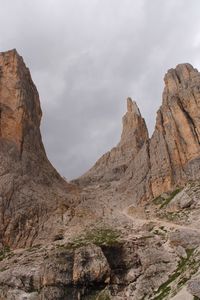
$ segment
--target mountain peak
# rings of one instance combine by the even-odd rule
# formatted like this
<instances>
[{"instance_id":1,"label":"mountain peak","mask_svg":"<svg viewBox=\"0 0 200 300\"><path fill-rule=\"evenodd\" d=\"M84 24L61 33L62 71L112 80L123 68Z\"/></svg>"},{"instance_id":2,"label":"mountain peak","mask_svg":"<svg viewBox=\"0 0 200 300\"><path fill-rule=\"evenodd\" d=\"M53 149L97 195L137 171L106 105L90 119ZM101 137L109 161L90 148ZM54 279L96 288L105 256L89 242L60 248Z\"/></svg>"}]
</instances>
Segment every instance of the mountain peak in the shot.
<instances>
[{"instance_id":1,"label":"mountain peak","mask_svg":"<svg viewBox=\"0 0 200 300\"><path fill-rule=\"evenodd\" d=\"M67 199L69 186L59 175L47 158L40 134L40 122L42 114L38 92L31 78L30 73L23 60L16 50L0 53L0 163L0 198L1 212L0 227L0 243L7 245L18 246L30 245L34 239L43 234L42 230L35 231L47 218L46 214L51 211L52 215L60 201ZM37 224L36 218L40 218L40 225ZM29 221L35 225L29 226ZM45 213L44 215L41 207L43 207ZM43 239L48 239L47 234ZM27 238L22 237L27 234ZM56 193L56 202L54 195Z\"/></svg>"},{"instance_id":2,"label":"mountain peak","mask_svg":"<svg viewBox=\"0 0 200 300\"><path fill-rule=\"evenodd\" d=\"M147 139L148 139L148 133L146 125L144 120L141 115L138 107L135 101L133 101L129 96L127 99L127 111L122 120L123 124L122 134L121 135L121 139L119 145L121 145L128 142L130 145L130 141L136 140L135 141L133 147L134 149L136 145L136 147L138 152L138 146L140 149L141 144Z\"/></svg>"},{"instance_id":3,"label":"mountain peak","mask_svg":"<svg viewBox=\"0 0 200 300\"><path fill-rule=\"evenodd\" d=\"M7 52L0 53L0 109L1 113L0 122L0 137L15 144L20 152L22 151L23 144L25 137L30 137L30 131L39 137L39 128L41 116L41 111L38 92L31 78L29 70L26 66L22 58L15 49Z\"/></svg>"},{"instance_id":4,"label":"mountain peak","mask_svg":"<svg viewBox=\"0 0 200 300\"><path fill-rule=\"evenodd\" d=\"M92 168L77 180L75 182L84 182L90 180L91 177L93 181L94 180L98 180L98 178L105 180L113 180L122 176L122 172L123 174L127 168L129 163L134 159L143 146L148 140L148 132L145 121L142 117L140 113L139 109L135 101L133 101L129 96L127 99L127 111L122 119L122 132L120 141L117 146L113 148L99 159Z\"/></svg>"},{"instance_id":5,"label":"mountain peak","mask_svg":"<svg viewBox=\"0 0 200 300\"><path fill-rule=\"evenodd\" d=\"M127 112L129 113L133 113L139 115L141 115L138 107L136 102L134 101L129 97L127 99Z\"/></svg>"},{"instance_id":6,"label":"mountain peak","mask_svg":"<svg viewBox=\"0 0 200 300\"><path fill-rule=\"evenodd\" d=\"M176 94L182 89L186 89L191 82L195 80L196 76L200 75L199 74L197 69L193 68L193 66L191 64L187 63L182 63L184 64L179 64L173 69L174 68L169 69L165 75L164 80L165 84L165 88L164 92L166 93L166 92L171 95Z\"/></svg>"}]
</instances>

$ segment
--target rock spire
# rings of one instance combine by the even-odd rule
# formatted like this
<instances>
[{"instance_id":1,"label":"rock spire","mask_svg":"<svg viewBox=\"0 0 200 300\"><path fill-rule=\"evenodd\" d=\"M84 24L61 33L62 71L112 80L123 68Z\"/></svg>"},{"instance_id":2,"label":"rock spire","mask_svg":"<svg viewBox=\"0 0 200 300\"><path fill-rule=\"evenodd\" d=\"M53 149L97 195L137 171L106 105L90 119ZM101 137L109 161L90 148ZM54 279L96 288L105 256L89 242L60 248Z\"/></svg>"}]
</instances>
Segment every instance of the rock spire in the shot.
<instances>
[{"instance_id":1,"label":"rock spire","mask_svg":"<svg viewBox=\"0 0 200 300\"><path fill-rule=\"evenodd\" d=\"M42 141L40 131L40 122L42 114L40 106L39 96L36 88L31 78L30 73L23 60L16 50L12 50L6 52L0 53L0 245L19 246L30 245L38 239L44 240L51 239L55 233L54 229L59 230L57 226L52 227L56 220L53 216L58 208L64 201L65 207L69 207L69 203L73 197L72 187L64 181L53 167L47 158ZM49 231L49 235L45 233Z\"/></svg>"},{"instance_id":2,"label":"rock spire","mask_svg":"<svg viewBox=\"0 0 200 300\"><path fill-rule=\"evenodd\" d=\"M142 147L144 143L148 141L148 132L145 121L142 117L140 113L139 109L135 101L134 101L129 97L127 100L127 111L122 120L122 132L120 141L117 146L112 149L101 157L91 169L77 181L87 182L91 180L116 180L120 179L128 167L129 163L133 160Z\"/></svg>"}]
</instances>

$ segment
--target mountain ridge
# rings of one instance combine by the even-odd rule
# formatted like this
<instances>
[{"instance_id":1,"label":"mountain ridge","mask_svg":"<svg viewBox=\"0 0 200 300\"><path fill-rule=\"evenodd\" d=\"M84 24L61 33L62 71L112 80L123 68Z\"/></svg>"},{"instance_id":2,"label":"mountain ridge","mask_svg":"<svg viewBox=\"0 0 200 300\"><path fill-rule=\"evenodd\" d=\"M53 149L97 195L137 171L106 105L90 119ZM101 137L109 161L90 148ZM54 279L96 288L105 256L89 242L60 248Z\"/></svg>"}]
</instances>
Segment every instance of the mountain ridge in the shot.
<instances>
[{"instance_id":1,"label":"mountain ridge","mask_svg":"<svg viewBox=\"0 0 200 300\"><path fill-rule=\"evenodd\" d=\"M198 130L199 124L198 116L194 111L198 112L199 106L199 72L189 64L180 64L174 69L170 69L164 79L166 84L163 93L163 101L162 105L158 111L155 128L151 138L148 138L148 133L145 122L140 115L140 121L145 123L139 132L139 136L145 135L144 141L140 144L145 147L141 152L141 158L136 159L147 161L144 172L149 173L149 179L144 184L146 190L148 188L147 195L142 195L135 201L140 201L143 197L149 199L157 196L163 192L174 189L178 185L183 184L189 180L194 180L199 178L199 160L198 160L200 148L199 147L199 134ZM106 162L108 159L108 165L110 160L114 161L118 159L113 157L109 159L108 156L112 156L114 152L121 151L119 144L97 161L97 163L84 175L80 177L80 181L85 180L90 181L90 176L99 180L98 173L101 166L101 159L106 161L102 163L102 172L104 177L106 173L105 166L107 169ZM140 162L135 166L128 167L129 162L134 163L133 155L129 160L127 152L133 151L133 144L128 147L118 156L123 157L127 156L125 165L118 163L118 168L122 167L122 173L124 169L124 174L120 174L120 177L127 181L126 176L130 176L129 172L137 172L141 167ZM135 127L132 133L136 138L139 127L135 123ZM192 161L196 159L195 166L197 167L195 170ZM127 137L129 144L134 140ZM126 131L124 123L122 134ZM109 172L112 172L112 163ZM184 97L187 97L188 103L186 102ZM128 97L128 102L131 100ZM157 172L160 168L160 173ZM172 142L174 138L175 142ZM181 80L178 79L180 76Z\"/></svg>"},{"instance_id":2,"label":"mountain ridge","mask_svg":"<svg viewBox=\"0 0 200 300\"><path fill-rule=\"evenodd\" d=\"M200 240L199 235L200 217L200 186L199 182L200 174L200 73L189 64L181 64L166 73L162 104L157 114L156 124L153 136L149 138L147 127L136 103L131 98L127 98L127 111L122 121L123 125L120 142L110 151L103 155L90 170L72 182L66 182L57 172L48 160L43 145L40 132L41 111L38 93L27 68L16 50L0 53L0 240L0 299L17 300L48 300L113 299L117 300L166 299L180 300L184 297L189 300L200 296Z\"/></svg>"}]
</instances>

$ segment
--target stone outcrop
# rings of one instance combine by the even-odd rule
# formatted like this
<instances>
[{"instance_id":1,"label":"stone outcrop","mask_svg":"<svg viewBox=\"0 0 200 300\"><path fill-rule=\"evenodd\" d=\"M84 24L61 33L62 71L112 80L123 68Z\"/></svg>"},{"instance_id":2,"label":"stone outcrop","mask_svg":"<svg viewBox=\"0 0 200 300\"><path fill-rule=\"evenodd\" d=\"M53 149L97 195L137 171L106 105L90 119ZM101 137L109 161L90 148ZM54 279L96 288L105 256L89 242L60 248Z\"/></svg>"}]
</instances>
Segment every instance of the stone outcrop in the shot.
<instances>
[{"instance_id":1,"label":"stone outcrop","mask_svg":"<svg viewBox=\"0 0 200 300\"><path fill-rule=\"evenodd\" d=\"M56 255L54 249L43 248L37 247L29 248L29 252L21 253L15 253L15 259L21 257L21 263L15 265L15 269L12 271L12 264L9 264L11 268L7 265L4 275L0 284L4 286L3 290L0 287L0 299L26 299L40 300L45 299L51 300L60 299L76 300L82 294L87 292L87 281L92 285L97 285L104 286L110 275L110 268L101 248L94 245L89 246L85 246L75 250L62 248L58 249ZM31 266L35 260L34 268ZM9 287L15 286L15 289Z\"/></svg>"},{"instance_id":2,"label":"stone outcrop","mask_svg":"<svg viewBox=\"0 0 200 300\"><path fill-rule=\"evenodd\" d=\"M100 295L104 294L105 299L111 299L111 292L115 298L120 293L123 286L131 286L130 290L127 289L126 294L130 299L139 299L143 296L145 292L151 292L152 288L158 287L164 279L160 279L159 272L164 272L166 277L169 272L174 270L174 265L173 263L174 255L169 253L163 245L156 245L150 248L148 239L144 240L139 239L134 241L123 243L119 242L114 245L106 245L105 243L99 246L92 244L82 246L77 249L66 247L58 247L55 252L54 248L36 247L31 248L24 252L14 252L9 264L6 259L2 262L1 266L4 276L0 276L0 299L14 299L19 300L25 297L29 300L41 300L45 299L52 300L60 300L97 299L102 299ZM154 278L151 285L145 286L145 280L151 276L155 277ZM153 263L158 266L153 269L152 264ZM108 286L112 287L109 291ZM142 273L145 276L141 277ZM32 266L34 261L34 268ZM13 262L15 266L13 269Z\"/></svg>"},{"instance_id":3,"label":"stone outcrop","mask_svg":"<svg viewBox=\"0 0 200 300\"><path fill-rule=\"evenodd\" d=\"M41 234L41 240L49 239L44 230L54 233L52 227L57 221L55 217L53 222L48 222L61 205L65 211L73 200L75 193L77 198L77 193L74 188L63 180L47 159L41 138L40 129L41 111L38 93L29 72L22 59L14 49L0 54L0 162L0 244L14 246L31 245ZM57 224L57 228L61 225Z\"/></svg>"}]
</instances>

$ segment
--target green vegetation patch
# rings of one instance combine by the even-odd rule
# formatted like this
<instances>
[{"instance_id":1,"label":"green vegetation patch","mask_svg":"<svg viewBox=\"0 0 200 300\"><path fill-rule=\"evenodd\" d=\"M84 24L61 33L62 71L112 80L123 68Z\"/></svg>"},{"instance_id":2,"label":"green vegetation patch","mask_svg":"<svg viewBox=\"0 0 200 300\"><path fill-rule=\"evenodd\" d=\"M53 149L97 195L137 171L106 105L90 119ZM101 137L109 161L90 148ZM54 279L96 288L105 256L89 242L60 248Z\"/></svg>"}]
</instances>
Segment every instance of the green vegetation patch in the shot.
<instances>
[{"instance_id":1,"label":"green vegetation patch","mask_svg":"<svg viewBox=\"0 0 200 300\"><path fill-rule=\"evenodd\" d=\"M11 251L9 246L4 246L0 251L0 261L1 261L5 258L7 257L10 252Z\"/></svg>"},{"instance_id":2,"label":"green vegetation patch","mask_svg":"<svg viewBox=\"0 0 200 300\"><path fill-rule=\"evenodd\" d=\"M27 249L28 252L33 252L38 250L41 246L41 244L38 244L34 245Z\"/></svg>"},{"instance_id":3,"label":"green vegetation patch","mask_svg":"<svg viewBox=\"0 0 200 300\"><path fill-rule=\"evenodd\" d=\"M110 295L110 293L107 288L105 289L104 289L101 291L93 292L93 294L83 296L83 299L86 300L111 300Z\"/></svg>"},{"instance_id":4,"label":"green vegetation patch","mask_svg":"<svg viewBox=\"0 0 200 300\"><path fill-rule=\"evenodd\" d=\"M162 218L163 217L170 221L175 221L180 219L180 216L178 212L164 212L166 213L162 214Z\"/></svg>"},{"instance_id":5,"label":"green vegetation patch","mask_svg":"<svg viewBox=\"0 0 200 300\"><path fill-rule=\"evenodd\" d=\"M153 232L153 234L160 236L164 238L166 234L166 233L158 229L155 229Z\"/></svg>"},{"instance_id":6,"label":"green vegetation patch","mask_svg":"<svg viewBox=\"0 0 200 300\"><path fill-rule=\"evenodd\" d=\"M58 247L63 247L66 249L74 249L79 248L83 246L85 246L89 244L94 244L98 246L102 246L104 245L111 246L115 245L119 243L120 232L116 230L109 228L99 228L97 229L92 230L94 231L89 231L84 235L79 236L75 238L72 241L72 242L66 245L58 245Z\"/></svg>"},{"instance_id":7,"label":"green vegetation patch","mask_svg":"<svg viewBox=\"0 0 200 300\"><path fill-rule=\"evenodd\" d=\"M162 197L162 195L159 196L154 199L153 198L153 202L156 206L157 205L161 206L159 207L160 209L168 205L173 198L183 189L181 188L179 188L175 190L168 195L168 197Z\"/></svg>"},{"instance_id":8,"label":"green vegetation patch","mask_svg":"<svg viewBox=\"0 0 200 300\"><path fill-rule=\"evenodd\" d=\"M170 284L174 281L193 263L193 260L191 260L192 254L193 256L194 249L187 249L186 252L187 252L187 256L186 258L182 258L179 262L176 270L169 276L168 280L159 287L155 294L155 298L154 296L153 300L161 300L165 298L170 293L171 289L171 288ZM159 295L156 295L157 294Z\"/></svg>"},{"instance_id":9,"label":"green vegetation patch","mask_svg":"<svg viewBox=\"0 0 200 300\"><path fill-rule=\"evenodd\" d=\"M1 267L0 272L3 272L7 270L9 268L3 267L5 268L2 268Z\"/></svg>"},{"instance_id":10,"label":"green vegetation patch","mask_svg":"<svg viewBox=\"0 0 200 300\"><path fill-rule=\"evenodd\" d=\"M111 299L109 295L104 293L104 294L98 296L97 300L110 300Z\"/></svg>"},{"instance_id":11,"label":"green vegetation patch","mask_svg":"<svg viewBox=\"0 0 200 300\"><path fill-rule=\"evenodd\" d=\"M183 189L181 188L179 188L175 190L169 195L169 198L165 199L165 203L164 201L160 207L161 208L162 208L168 205L173 198Z\"/></svg>"},{"instance_id":12,"label":"green vegetation patch","mask_svg":"<svg viewBox=\"0 0 200 300\"><path fill-rule=\"evenodd\" d=\"M92 243L99 246L104 245L110 245L110 246L118 243L118 239L120 235L118 231L111 229L105 228L107 229L100 228L102 229L96 229L93 231L91 231L87 232L85 236L77 237L79 238L74 239L73 244L78 246L83 244L84 245L91 243Z\"/></svg>"},{"instance_id":13,"label":"green vegetation patch","mask_svg":"<svg viewBox=\"0 0 200 300\"><path fill-rule=\"evenodd\" d=\"M165 199L161 197L161 195L153 199L153 203L156 205L162 205L162 204Z\"/></svg>"}]
</instances>

